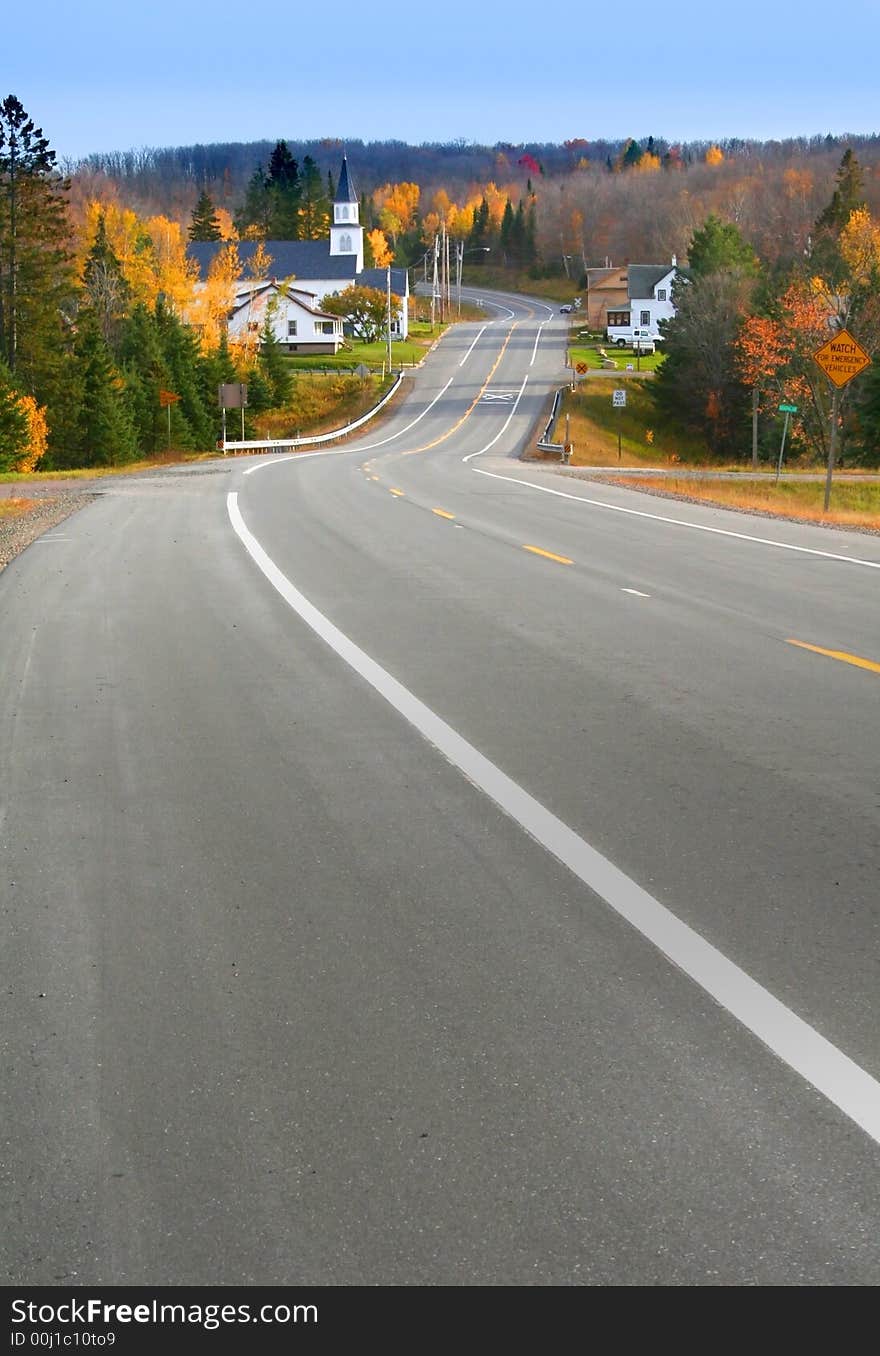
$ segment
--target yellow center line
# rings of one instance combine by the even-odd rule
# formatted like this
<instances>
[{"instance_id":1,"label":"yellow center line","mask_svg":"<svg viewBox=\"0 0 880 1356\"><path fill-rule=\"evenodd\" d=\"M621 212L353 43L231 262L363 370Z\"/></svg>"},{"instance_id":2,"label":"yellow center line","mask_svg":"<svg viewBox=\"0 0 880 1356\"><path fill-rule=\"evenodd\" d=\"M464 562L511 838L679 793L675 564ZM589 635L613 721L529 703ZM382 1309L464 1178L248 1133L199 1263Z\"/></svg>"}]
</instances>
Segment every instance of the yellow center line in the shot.
<instances>
[{"instance_id":1,"label":"yellow center line","mask_svg":"<svg viewBox=\"0 0 880 1356\"><path fill-rule=\"evenodd\" d=\"M413 449L404 450L403 455L414 455L432 449L452 436L468 418L482 397L491 382L492 378L504 355L513 333L519 322L514 321L495 362L473 401L456 423L440 436L427 444Z\"/></svg>"},{"instance_id":2,"label":"yellow center line","mask_svg":"<svg viewBox=\"0 0 880 1356\"><path fill-rule=\"evenodd\" d=\"M390 492L391 494L399 497L404 495L405 492L398 488L391 487Z\"/></svg>"},{"instance_id":3,"label":"yellow center line","mask_svg":"<svg viewBox=\"0 0 880 1356\"><path fill-rule=\"evenodd\" d=\"M842 651L829 649L814 645L791 638L787 638L787 643L848 664L880 674L880 663Z\"/></svg>"},{"instance_id":4,"label":"yellow center line","mask_svg":"<svg viewBox=\"0 0 880 1356\"><path fill-rule=\"evenodd\" d=\"M547 551L532 545L524 545L523 549L562 564L571 565L574 563L572 559Z\"/></svg>"},{"instance_id":5,"label":"yellow center line","mask_svg":"<svg viewBox=\"0 0 880 1356\"><path fill-rule=\"evenodd\" d=\"M431 509L434 514L448 520L453 520L455 515L440 508L435 508Z\"/></svg>"}]
</instances>

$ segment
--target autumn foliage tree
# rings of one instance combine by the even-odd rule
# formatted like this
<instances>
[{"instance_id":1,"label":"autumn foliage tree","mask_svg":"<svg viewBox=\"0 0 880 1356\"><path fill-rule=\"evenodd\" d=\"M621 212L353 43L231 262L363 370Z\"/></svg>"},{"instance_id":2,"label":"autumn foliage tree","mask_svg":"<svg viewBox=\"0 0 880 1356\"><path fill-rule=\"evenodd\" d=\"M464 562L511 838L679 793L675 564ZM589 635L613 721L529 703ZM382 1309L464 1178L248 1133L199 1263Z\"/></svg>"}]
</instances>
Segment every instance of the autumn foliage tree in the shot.
<instances>
[{"instance_id":1,"label":"autumn foliage tree","mask_svg":"<svg viewBox=\"0 0 880 1356\"><path fill-rule=\"evenodd\" d=\"M368 343L377 341L385 330L387 323L388 306L386 293L380 290L359 285L352 285L344 290L325 297L322 303L322 309L332 315L341 317L349 323L355 336ZM392 293L391 302L391 321L399 317L401 309L400 298Z\"/></svg>"}]
</instances>

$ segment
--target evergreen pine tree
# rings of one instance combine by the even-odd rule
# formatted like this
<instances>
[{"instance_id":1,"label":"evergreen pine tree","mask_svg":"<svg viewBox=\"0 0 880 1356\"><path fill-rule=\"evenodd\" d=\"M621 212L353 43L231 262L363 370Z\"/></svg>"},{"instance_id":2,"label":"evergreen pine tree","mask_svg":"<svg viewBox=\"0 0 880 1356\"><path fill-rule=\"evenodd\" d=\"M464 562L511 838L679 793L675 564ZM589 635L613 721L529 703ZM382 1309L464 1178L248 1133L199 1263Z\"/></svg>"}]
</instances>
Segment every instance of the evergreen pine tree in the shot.
<instances>
[{"instance_id":1,"label":"evergreen pine tree","mask_svg":"<svg viewBox=\"0 0 880 1356\"><path fill-rule=\"evenodd\" d=\"M55 170L55 155L41 129L36 127L17 98L11 94L0 103L0 353L20 388L48 407L52 432L65 407L71 333L69 319L74 309L74 279L67 244L70 235L66 197L68 185Z\"/></svg>"},{"instance_id":2,"label":"evergreen pine tree","mask_svg":"<svg viewBox=\"0 0 880 1356\"><path fill-rule=\"evenodd\" d=\"M281 345L276 338L270 317L268 314L261 333L261 346L258 361L259 369L269 388L271 407L280 407L288 404L292 393L292 382L289 365L283 353Z\"/></svg>"},{"instance_id":3,"label":"evergreen pine tree","mask_svg":"<svg viewBox=\"0 0 880 1356\"><path fill-rule=\"evenodd\" d=\"M303 162L301 182L300 233L301 238L307 240L323 239L328 235L331 215L331 204L324 194L322 178L319 169L311 156L305 155Z\"/></svg>"},{"instance_id":4,"label":"evergreen pine tree","mask_svg":"<svg viewBox=\"0 0 880 1356\"><path fill-rule=\"evenodd\" d=\"M836 185L831 200L816 221L816 232L831 231L836 237L848 222L852 211L865 207L862 169L852 149L848 148L845 152L836 175Z\"/></svg>"},{"instance_id":5,"label":"evergreen pine tree","mask_svg":"<svg viewBox=\"0 0 880 1356\"><path fill-rule=\"evenodd\" d=\"M215 207L207 191L203 190L192 213L190 225L188 229L188 237L190 241L216 241L222 239L222 235Z\"/></svg>"},{"instance_id":6,"label":"evergreen pine tree","mask_svg":"<svg viewBox=\"0 0 880 1356\"><path fill-rule=\"evenodd\" d=\"M79 370L81 389L75 435L66 448L67 461L58 459L64 452L55 455L55 464L86 466L119 465L134 460L137 455L137 439L122 376L114 365L111 353L103 337L98 318L87 309L80 313L75 350L75 360Z\"/></svg>"},{"instance_id":7,"label":"evergreen pine tree","mask_svg":"<svg viewBox=\"0 0 880 1356\"><path fill-rule=\"evenodd\" d=\"M241 238L248 238L251 233L263 240L268 237L272 214L273 202L270 183L261 165L258 165L248 183L242 204L234 219L236 228Z\"/></svg>"},{"instance_id":8,"label":"evergreen pine tree","mask_svg":"<svg viewBox=\"0 0 880 1356\"><path fill-rule=\"evenodd\" d=\"M171 309L160 302L157 306L155 316L163 357L169 373L173 392L181 397L172 409L172 432L181 446L207 450L213 445L215 434L215 421L213 408L205 399L204 385L200 375L200 356L198 342L192 330L180 321Z\"/></svg>"},{"instance_id":9,"label":"evergreen pine tree","mask_svg":"<svg viewBox=\"0 0 880 1356\"><path fill-rule=\"evenodd\" d=\"M500 245L503 263L507 266L512 262L512 251L514 227L514 213L509 197L506 202L500 228Z\"/></svg>"},{"instance_id":10,"label":"evergreen pine tree","mask_svg":"<svg viewBox=\"0 0 880 1356\"><path fill-rule=\"evenodd\" d=\"M99 320L105 341L113 347L118 339L120 322L129 304L131 289L124 276L120 262L108 240L104 212L99 212L95 239L87 256L83 270L83 283L89 307Z\"/></svg>"},{"instance_id":11,"label":"evergreen pine tree","mask_svg":"<svg viewBox=\"0 0 880 1356\"><path fill-rule=\"evenodd\" d=\"M119 355L129 395L129 404L135 428L139 451L145 454L155 453L164 444L166 416L160 405L159 394L161 390L173 389L172 378L163 353L161 340L155 316L143 303L137 305L123 325L119 346Z\"/></svg>"},{"instance_id":12,"label":"evergreen pine tree","mask_svg":"<svg viewBox=\"0 0 880 1356\"><path fill-rule=\"evenodd\" d=\"M18 403L20 392L16 389L12 375L5 363L0 358L0 472L11 471L24 451L27 439L28 428L25 413Z\"/></svg>"},{"instance_id":13,"label":"evergreen pine tree","mask_svg":"<svg viewBox=\"0 0 880 1356\"><path fill-rule=\"evenodd\" d=\"M269 205L268 238L283 240L296 240L300 238L300 210L302 193L298 165L284 140L277 142L270 158L268 177Z\"/></svg>"}]
</instances>

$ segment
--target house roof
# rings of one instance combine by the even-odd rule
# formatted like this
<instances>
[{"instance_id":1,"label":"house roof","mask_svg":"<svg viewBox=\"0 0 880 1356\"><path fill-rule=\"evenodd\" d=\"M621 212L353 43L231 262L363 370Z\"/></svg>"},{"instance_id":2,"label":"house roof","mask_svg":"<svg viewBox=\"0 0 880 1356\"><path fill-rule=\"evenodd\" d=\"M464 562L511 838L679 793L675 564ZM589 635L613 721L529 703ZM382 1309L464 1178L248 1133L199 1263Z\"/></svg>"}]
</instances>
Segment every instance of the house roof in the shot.
<instances>
[{"instance_id":1,"label":"house roof","mask_svg":"<svg viewBox=\"0 0 880 1356\"><path fill-rule=\"evenodd\" d=\"M630 264L628 269L629 274L628 293L630 299L646 299L652 297L656 286L673 270L671 265L642 265Z\"/></svg>"},{"instance_id":2,"label":"house roof","mask_svg":"<svg viewBox=\"0 0 880 1356\"><path fill-rule=\"evenodd\" d=\"M348 170L347 157L343 156L342 166L336 194L334 201L341 203L346 202L353 203L357 203L358 199Z\"/></svg>"},{"instance_id":3,"label":"house roof","mask_svg":"<svg viewBox=\"0 0 880 1356\"><path fill-rule=\"evenodd\" d=\"M387 287L387 268L370 268L364 270L357 276L357 281L360 285L385 291ZM406 269L391 267L391 287L394 294L400 297L405 296L407 292L408 273Z\"/></svg>"},{"instance_id":4,"label":"house roof","mask_svg":"<svg viewBox=\"0 0 880 1356\"><path fill-rule=\"evenodd\" d=\"M268 240L264 242L267 255L271 258L270 269L275 278L291 277L306 281L313 280L352 281L355 275L357 259L356 255L330 255L328 239L311 241L288 241ZM189 242L186 253L198 263L201 280L206 279L210 265L218 252L225 247L226 241L213 242ZM261 242L246 240L237 242L238 255L244 270Z\"/></svg>"},{"instance_id":5,"label":"house roof","mask_svg":"<svg viewBox=\"0 0 880 1356\"><path fill-rule=\"evenodd\" d=\"M316 299L312 294L303 292L292 288L286 289L287 299L291 301L302 310L313 316L325 319L337 319L314 304ZM264 283L244 294L239 294L233 312L234 313L252 305L255 298L263 299L264 295L272 291L283 294L284 289L275 281Z\"/></svg>"},{"instance_id":6,"label":"house roof","mask_svg":"<svg viewBox=\"0 0 880 1356\"><path fill-rule=\"evenodd\" d=\"M626 266L614 267L588 268L586 271L589 289L596 289L609 286L618 287L626 285L626 277L627 271Z\"/></svg>"}]
</instances>

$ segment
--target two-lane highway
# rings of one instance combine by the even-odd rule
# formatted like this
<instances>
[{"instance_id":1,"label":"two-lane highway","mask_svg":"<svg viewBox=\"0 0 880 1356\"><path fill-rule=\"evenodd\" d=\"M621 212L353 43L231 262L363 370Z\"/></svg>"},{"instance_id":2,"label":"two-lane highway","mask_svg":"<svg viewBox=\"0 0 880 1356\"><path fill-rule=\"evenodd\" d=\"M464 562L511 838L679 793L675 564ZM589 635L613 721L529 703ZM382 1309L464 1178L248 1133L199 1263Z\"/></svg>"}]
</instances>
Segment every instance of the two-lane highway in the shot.
<instances>
[{"instance_id":1,"label":"two-lane highway","mask_svg":"<svg viewBox=\"0 0 880 1356\"><path fill-rule=\"evenodd\" d=\"M118 485L0 575L3 905L6 1282L545 1284L872 1284L880 1277L878 962L878 749L880 545L877 538L749 518L576 480L516 461L562 371L564 322L539 303L495 296L488 320L447 334L390 420L338 450L240 461Z\"/></svg>"}]
</instances>

